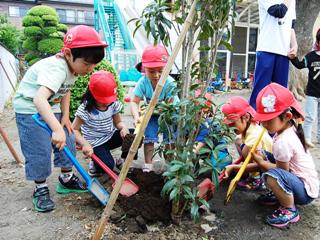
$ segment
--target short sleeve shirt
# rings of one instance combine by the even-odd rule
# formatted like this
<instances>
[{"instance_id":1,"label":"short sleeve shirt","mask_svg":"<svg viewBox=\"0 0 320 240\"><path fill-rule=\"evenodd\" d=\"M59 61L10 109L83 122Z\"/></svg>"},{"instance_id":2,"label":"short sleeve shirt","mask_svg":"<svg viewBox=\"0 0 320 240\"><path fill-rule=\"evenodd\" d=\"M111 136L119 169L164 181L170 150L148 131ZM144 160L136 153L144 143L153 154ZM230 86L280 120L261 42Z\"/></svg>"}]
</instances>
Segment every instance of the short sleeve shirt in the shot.
<instances>
[{"instance_id":1,"label":"short sleeve shirt","mask_svg":"<svg viewBox=\"0 0 320 240\"><path fill-rule=\"evenodd\" d=\"M312 157L308 151L306 152L302 145L300 140L297 135L294 127L290 127L278 135L275 135L274 139L273 150L273 154L276 161L289 162L289 171L301 179L304 183L307 194L311 197L314 198L318 197L319 189L319 184L318 175Z\"/></svg>"},{"instance_id":2,"label":"short sleeve shirt","mask_svg":"<svg viewBox=\"0 0 320 240\"><path fill-rule=\"evenodd\" d=\"M146 103L149 103L152 97L154 91L151 83L149 79L145 76L144 76L139 79L139 80L134 90L134 95L146 101ZM175 102L179 101L178 97L174 94L174 90L176 87L176 85L173 78L169 76L167 79L159 97L159 101L162 101L172 97L174 101Z\"/></svg>"},{"instance_id":3,"label":"short sleeve shirt","mask_svg":"<svg viewBox=\"0 0 320 240\"><path fill-rule=\"evenodd\" d=\"M100 146L109 140L113 135L116 130L113 121L113 116L121 111L123 105L118 101L114 101L104 112L94 108L93 111L89 112L85 109L86 104L82 103L76 111L75 116L79 117L84 123L81 126L81 131L85 139L94 147Z\"/></svg>"},{"instance_id":4,"label":"short sleeve shirt","mask_svg":"<svg viewBox=\"0 0 320 240\"><path fill-rule=\"evenodd\" d=\"M286 56L290 48L292 21L296 19L296 0L291 0L288 10L283 18L277 18L269 14L268 11L269 8L274 5L283 3L283 0L258 0L259 8L259 18L260 30L257 47L256 51L262 51L281 55Z\"/></svg>"},{"instance_id":5,"label":"short sleeve shirt","mask_svg":"<svg viewBox=\"0 0 320 240\"><path fill-rule=\"evenodd\" d=\"M33 100L38 90L42 86L44 86L51 90L54 94L47 100L52 107L52 112L61 112L60 107L61 98L67 93L74 84L76 78L72 72L69 69L68 65L65 59L56 56L52 56L41 60L30 67L24 76L14 97L13 104L15 112L19 113L28 114L32 114L37 112L36 108L33 102Z\"/></svg>"},{"instance_id":6,"label":"short sleeve shirt","mask_svg":"<svg viewBox=\"0 0 320 240\"><path fill-rule=\"evenodd\" d=\"M262 130L262 127L255 123L251 123L249 127L246 132L246 134L243 139L244 144L249 147L252 148L253 146L256 142L259 137ZM262 138L260 143L257 147L258 150L259 148L268 152L272 153L272 148L273 142L272 144L272 139L268 133L266 132L265 132Z\"/></svg>"}]
</instances>

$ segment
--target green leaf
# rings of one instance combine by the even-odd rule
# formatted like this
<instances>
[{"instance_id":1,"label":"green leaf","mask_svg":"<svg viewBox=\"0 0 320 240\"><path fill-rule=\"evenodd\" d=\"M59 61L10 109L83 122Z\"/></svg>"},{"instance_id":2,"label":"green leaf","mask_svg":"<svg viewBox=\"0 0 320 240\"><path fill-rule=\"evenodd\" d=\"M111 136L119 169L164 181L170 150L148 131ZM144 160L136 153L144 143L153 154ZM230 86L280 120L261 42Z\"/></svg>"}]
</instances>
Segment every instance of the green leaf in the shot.
<instances>
[{"instance_id":1,"label":"green leaf","mask_svg":"<svg viewBox=\"0 0 320 240\"><path fill-rule=\"evenodd\" d=\"M169 198L169 200L174 200L172 199L177 198L178 188L176 187L174 188L173 189L170 193Z\"/></svg>"}]
</instances>

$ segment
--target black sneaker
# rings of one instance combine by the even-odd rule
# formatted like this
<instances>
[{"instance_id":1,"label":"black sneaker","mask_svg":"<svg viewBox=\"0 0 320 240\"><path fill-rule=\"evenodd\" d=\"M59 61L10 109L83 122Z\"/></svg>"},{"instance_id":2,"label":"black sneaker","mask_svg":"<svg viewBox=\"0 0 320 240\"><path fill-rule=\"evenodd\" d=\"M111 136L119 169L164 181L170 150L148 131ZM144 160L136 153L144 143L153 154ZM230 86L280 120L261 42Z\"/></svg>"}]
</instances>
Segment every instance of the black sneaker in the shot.
<instances>
[{"instance_id":1,"label":"black sneaker","mask_svg":"<svg viewBox=\"0 0 320 240\"><path fill-rule=\"evenodd\" d=\"M271 191L266 194L260 195L257 200L257 202L263 205L270 206L276 205L280 202L278 200L272 191Z\"/></svg>"},{"instance_id":2,"label":"black sneaker","mask_svg":"<svg viewBox=\"0 0 320 240\"><path fill-rule=\"evenodd\" d=\"M60 184L59 183L56 189L56 192L62 194L70 193L75 192L77 193L88 192L87 186L86 183L82 182L74 173L71 178L68 182L64 182L61 177L62 176L59 176L59 180Z\"/></svg>"},{"instance_id":3,"label":"black sneaker","mask_svg":"<svg viewBox=\"0 0 320 240\"><path fill-rule=\"evenodd\" d=\"M55 205L53 201L51 200L48 187L40 187L42 188L37 188L34 190L33 197L32 201L34 205L36 211L41 212L48 212L53 210L54 208L55 210Z\"/></svg>"}]
</instances>

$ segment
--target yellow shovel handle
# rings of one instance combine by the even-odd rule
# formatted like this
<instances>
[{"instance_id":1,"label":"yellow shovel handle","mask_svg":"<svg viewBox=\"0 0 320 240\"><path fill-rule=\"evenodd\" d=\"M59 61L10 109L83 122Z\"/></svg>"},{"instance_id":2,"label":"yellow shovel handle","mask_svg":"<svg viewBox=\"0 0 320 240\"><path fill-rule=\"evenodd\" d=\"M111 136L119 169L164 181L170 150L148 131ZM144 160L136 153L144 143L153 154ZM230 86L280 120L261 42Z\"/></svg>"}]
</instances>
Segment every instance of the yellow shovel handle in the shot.
<instances>
[{"instance_id":1,"label":"yellow shovel handle","mask_svg":"<svg viewBox=\"0 0 320 240\"><path fill-rule=\"evenodd\" d=\"M231 198L231 196L235 189L235 187L238 182L243 174L243 173L249 162L251 160L252 154L256 149L260 142L266 130L267 129L263 128L257 140L251 149L245 160L242 165L235 177L230 183L225 200L225 204L228 203Z\"/></svg>"}]
</instances>

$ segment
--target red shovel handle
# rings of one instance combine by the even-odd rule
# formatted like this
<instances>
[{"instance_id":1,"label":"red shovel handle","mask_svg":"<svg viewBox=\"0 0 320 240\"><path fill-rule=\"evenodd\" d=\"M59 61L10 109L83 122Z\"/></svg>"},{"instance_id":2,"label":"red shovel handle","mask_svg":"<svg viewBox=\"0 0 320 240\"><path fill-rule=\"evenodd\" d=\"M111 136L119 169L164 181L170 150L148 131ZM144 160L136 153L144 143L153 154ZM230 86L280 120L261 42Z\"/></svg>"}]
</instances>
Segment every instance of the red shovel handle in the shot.
<instances>
[{"instance_id":1,"label":"red shovel handle","mask_svg":"<svg viewBox=\"0 0 320 240\"><path fill-rule=\"evenodd\" d=\"M94 154L93 155L92 153L91 158L108 174L112 179L114 183L118 178L118 177L106 164L105 165L103 161Z\"/></svg>"},{"instance_id":2,"label":"red shovel handle","mask_svg":"<svg viewBox=\"0 0 320 240\"><path fill-rule=\"evenodd\" d=\"M225 174L225 170L224 170L220 173L219 178L219 182L221 182L224 178ZM240 157L235 161L231 164L238 164L243 161L243 157L242 156Z\"/></svg>"}]
</instances>

